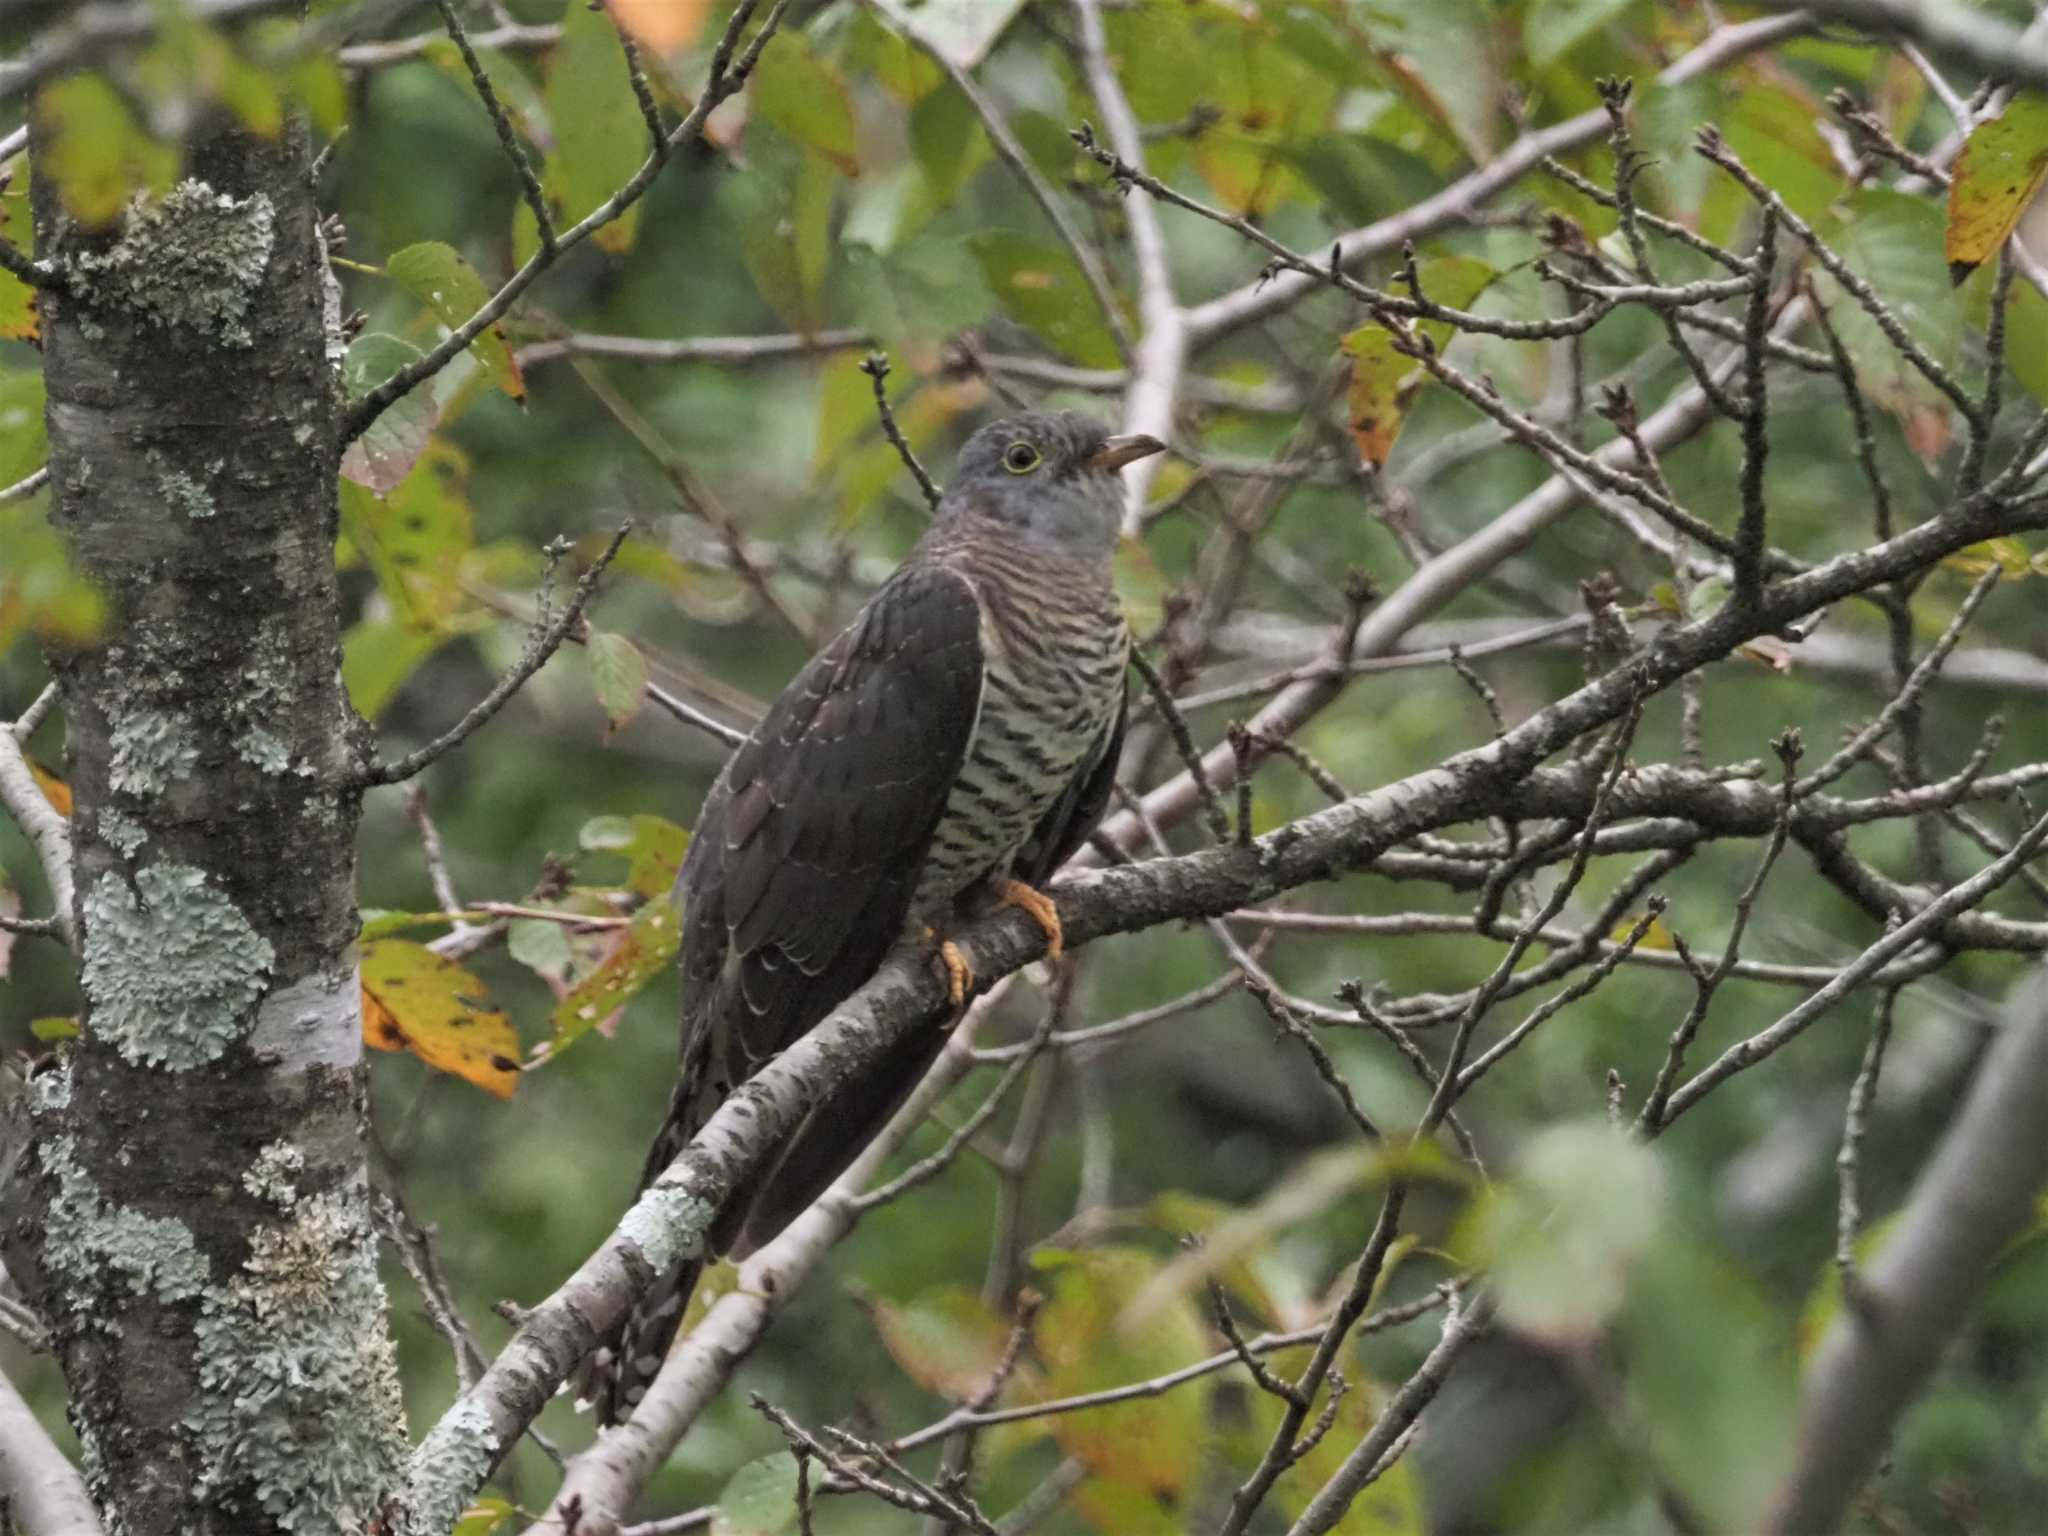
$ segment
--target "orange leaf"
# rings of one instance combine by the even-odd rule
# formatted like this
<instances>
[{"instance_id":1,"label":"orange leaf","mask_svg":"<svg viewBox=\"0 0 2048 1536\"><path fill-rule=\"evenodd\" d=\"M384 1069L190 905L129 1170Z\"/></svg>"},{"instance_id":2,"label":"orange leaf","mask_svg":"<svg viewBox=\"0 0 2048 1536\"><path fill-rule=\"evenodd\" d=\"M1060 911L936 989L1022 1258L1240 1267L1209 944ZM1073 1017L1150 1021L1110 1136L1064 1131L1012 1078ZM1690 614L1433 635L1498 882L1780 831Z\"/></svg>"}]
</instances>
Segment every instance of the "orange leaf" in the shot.
<instances>
[{"instance_id":1,"label":"orange leaf","mask_svg":"<svg viewBox=\"0 0 2048 1536\"><path fill-rule=\"evenodd\" d=\"M73 798L68 783L31 760L29 764L30 771L44 796L59 815L67 818L71 816L73 808Z\"/></svg>"},{"instance_id":2,"label":"orange leaf","mask_svg":"<svg viewBox=\"0 0 2048 1536\"><path fill-rule=\"evenodd\" d=\"M702 29L710 8L710 0L606 0L606 7L616 24L637 43L658 54L669 54L690 44Z\"/></svg>"},{"instance_id":3,"label":"orange leaf","mask_svg":"<svg viewBox=\"0 0 2048 1536\"><path fill-rule=\"evenodd\" d=\"M434 1068L457 1075L503 1099L511 1097L518 1079L519 1041L505 1014L487 1008L482 983L454 963L409 940L386 938L365 945L361 956L364 1042L381 1051L410 1050Z\"/></svg>"}]
</instances>

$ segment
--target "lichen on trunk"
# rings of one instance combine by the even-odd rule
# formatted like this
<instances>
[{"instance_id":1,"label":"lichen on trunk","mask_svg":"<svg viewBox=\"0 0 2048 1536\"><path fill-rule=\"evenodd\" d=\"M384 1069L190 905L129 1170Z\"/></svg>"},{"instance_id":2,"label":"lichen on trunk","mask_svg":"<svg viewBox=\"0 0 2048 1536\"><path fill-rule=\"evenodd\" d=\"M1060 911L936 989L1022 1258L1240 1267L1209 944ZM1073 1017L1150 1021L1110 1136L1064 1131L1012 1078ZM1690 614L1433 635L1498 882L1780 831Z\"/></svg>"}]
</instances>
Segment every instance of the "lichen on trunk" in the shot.
<instances>
[{"instance_id":1,"label":"lichen on trunk","mask_svg":"<svg viewBox=\"0 0 2048 1536\"><path fill-rule=\"evenodd\" d=\"M78 1047L26 1094L1 1234L8 1264L52 1326L92 1491L109 1531L362 1533L394 1495L407 1446L369 1212L355 962L353 718L342 690L333 548L340 399L323 320L321 259L304 131L292 125L274 139L214 128L187 146L184 179L158 199L139 199L108 229L82 228L45 180L33 188L38 252L60 279L43 304L53 526L107 600L108 622L94 643L53 656L65 714L85 1017Z\"/></svg>"}]
</instances>

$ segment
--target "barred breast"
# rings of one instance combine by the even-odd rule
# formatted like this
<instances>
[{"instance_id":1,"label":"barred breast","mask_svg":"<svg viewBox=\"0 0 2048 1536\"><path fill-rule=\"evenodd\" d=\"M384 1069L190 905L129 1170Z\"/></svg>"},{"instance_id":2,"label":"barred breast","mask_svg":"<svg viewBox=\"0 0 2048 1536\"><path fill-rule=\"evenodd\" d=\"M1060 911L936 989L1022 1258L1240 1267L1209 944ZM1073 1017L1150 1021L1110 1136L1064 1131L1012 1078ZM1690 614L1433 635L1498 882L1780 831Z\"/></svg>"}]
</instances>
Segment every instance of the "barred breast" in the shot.
<instances>
[{"instance_id":1,"label":"barred breast","mask_svg":"<svg viewBox=\"0 0 2048 1536\"><path fill-rule=\"evenodd\" d=\"M910 923L914 928L934 921L970 886L991 872L1006 871L1038 823L1075 779L1091 770L1120 707L1131 640L1106 572L1078 562L1047 559L1042 553L990 544L973 546L951 562L972 586L979 609L983 667L980 707L958 777L948 795L911 904Z\"/></svg>"}]
</instances>

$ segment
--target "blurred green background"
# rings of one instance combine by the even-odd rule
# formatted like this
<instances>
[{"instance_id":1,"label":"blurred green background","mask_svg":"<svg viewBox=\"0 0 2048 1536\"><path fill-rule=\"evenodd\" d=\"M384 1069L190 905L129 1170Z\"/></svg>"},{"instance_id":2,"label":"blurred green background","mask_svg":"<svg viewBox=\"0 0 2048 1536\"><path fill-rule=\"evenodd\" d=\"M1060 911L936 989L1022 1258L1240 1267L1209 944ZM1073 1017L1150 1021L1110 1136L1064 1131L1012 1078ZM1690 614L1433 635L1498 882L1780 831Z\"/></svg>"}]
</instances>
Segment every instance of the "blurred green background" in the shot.
<instances>
[{"instance_id":1,"label":"blurred green background","mask_svg":"<svg viewBox=\"0 0 2048 1536\"><path fill-rule=\"evenodd\" d=\"M1871 1023L1867 994L1719 1093L1637 1159L1605 1146L1598 1128L1611 1069L1637 1106L1693 993L1682 973L1626 967L1495 1071L1462 1109L1494 1173L1562 1210L1549 1328L1500 1331L1460 1367L1411 1463L1347 1530L1661 1531L1660 1483L1716 1518L1751 1508L1782 1456L1803 1325L1827 1302L1841 1114ZM1633 75L1646 203L1720 241L1743 236L1746 204L1686 146L1709 122L1897 304L1930 349L1967 372L1980 356L1990 273L1950 290L1938 198L1850 184L1818 128L1827 91L1844 88L1923 151L1949 131L1941 106L1895 52L1832 34L1790 42L1675 89L1655 72L1713 30L1712 6L1553 0L1144 0L1109 12L1110 43L1160 176L1307 251L1422 199L1532 128L1593 107L1596 76ZM626 518L638 534L591 610L599 630L629 639L656 681L732 723L781 686L807 652L735 572L723 518L791 612L828 633L917 537L924 506L877 431L857 347L749 363L530 358L519 403L467 360L440 381L431 488L425 576L394 577L361 558L390 506L350 489L350 686L390 747L415 745L454 720L518 654L546 541L572 540L571 568ZM657 339L860 331L891 353L894 408L941 481L959 440L1014 400L1116 411L1116 394L1053 387L968 359L1028 356L1075 370L1117 363L1099 311L957 89L859 4L801 5L756 82L652 187L627 238L574 251L505 326L514 351L576 332ZM538 1302L607 1234L629 1197L673 1072L676 997L665 970L618 1021L524 1076L507 1102L401 1054L371 1061L378 1135L487 1348L506 1334L492 1301ZM1065 1075L1021 1216L1025 1240L1072 1242L1077 1199L1103 1178L1113 1208L1088 1240L1163 1263L1189 1211L1170 1192L1243 1209L1355 1134L1297 1046L1236 992ZM745 1402L758 1391L805 1420L901 1434L946 1408L876 1326L876 1301L926 1319L987 1270L997 1177L972 1151L938 1179L866 1219L799 1296L649 1492L653 1513L702 1505L781 1439ZM591 887L617 886L621 866L582 845L593 818L651 813L687 826L722 755L718 742L649 707L614 723L587 652L570 647L424 785L462 900L527 900L552 857ZM321 204L347 226L343 286L367 333L429 347L440 322L385 266L402 249L444 241L489 285L532 237L514 173L446 43L418 55L286 82L322 121ZM2014 1251L1857 1514L1874 1533L2028 1530L2048 1485L2048 1244ZM1346 453L1338 401L1312 474L1282 497L1197 687L1307 658L1334 624L1349 568L1392 591L1411 569ZM1131 287L1124 208L1066 131L1099 115L1075 69L1072 12L1041 0L934 0L913 14L980 41L975 73L1040 171ZM1893 1211L1965 1083L2021 957L1968 954L1905 994L1865 1153L1865 1216ZM559 207L637 163L640 127L607 20L572 3L565 42L481 50ZM1836 382L1784 369L1773 375L1771 538L1805 559L1868 540L1873 516ZM1353 790L1397 779L1487 737L1484 711L1445 668L1362 677L1300 740ZM1183 1390L1122 1428L1206 1446L1130 1504L1103 1490L1044 1531L1208 1529L1265 1413L1237 1375ZM1384 476L1432 546L1472 533L1545 476L1448 393L1421 390ZM1786 725L1823 753L1884 700L1882 667L1808 664L1795 647L1786 671L1736 657L1704 674L1707 760L1759 759ZM1993 712L2008 723L1994 769L2048 758L2048 634L2037 573L1995 591L1966 644L2033 661L2031 688L1938 684L1926 707L1929 772L1953 772ZM1578 583L1609 570L1646 634L1666 571L1611 523L1582 508L1441 616L1530 623L1579 611ZM1573 348L1463 338L1450 358L1524 406L1560 407L1573 378L1626 377L1648 410L1686 378L1653 316L1624 311ZM1613 216L1538 174L1422 250L1486 263L1485 313L1554 314L1560 299L1535 273L1550 216L1608 238ZM1401 994L1472 986L1500 952L1471 938L1280 936L1267 959L1290 990L1321 1001L1351 978ZM1256 1247L1257 1284L1233 1288L1248 1330L1297 1323L1356 1253L1377 1205L1370 1168ZM1878 456L1901 523L1939 504L1960 455L1936 409L1845 305L1840 321L1875 401ZM1150 634L1256 483L1221 473L1191 491L1183 462L1156 489L1176 501L1119 560L1133 627ZM1166 928L1089 947L1068 1027L1097 1023L1193 989L1225 968L1206 932ZM1202 351L1193 373L1235 385L1308 390L1362 316L1322 295ZM1791 850L1772 875L1744 953L1812 965L1845 959L1878 931ZM399 790L365 804L359 880L365 909L427 913L438 905ZM1428 1183L1386 1299L1426 1295L1489 1220L1465 1182ZM1758 849L1711 845L1663 882L1666 928L1714 951ZM52 945L20 941L0 990L0 1047L38 1051L29 1023L78 1011L76 982ZM1263 254L1222 228L1167 211L1175 283L1186 303L1256 280ZM447 1351L396 1264L388 1266L413 1425L429 1424L454 1391ZM1181 444L1220 467L1284 454L1296 417L1206 405L1186 411ZM1400 1127L1423 1103L1410 1069L1372 1035L1325 1030L1325 1044L1369 1112ZM986 1507L1003 1510L1068 1454L1118 1459L1082 1428L987 1442ZM1740 442L1723 424L1671 454L1665 469L1689 508L1731 525ZM1572 688L1584 674L1570 645L1477 661L1513 721ZM548 1038L556 995L497 945L467 961L529 1048ZM1365 874L1299 893L1311 910L1466 912L1471 898ZM1437 1336L1433 1315L1346 1351L1361 1405L1405 1376ZM1692 1060L1768 1024L1800 994L1738 980L1723 991ZM1122 1279L1077 1260L1026 1274L1092 1329ZM651 67L664 104L689 96L726 8ZM17 714L45 680L33 632L10 620L0 713ZM1262 830L1323 803L1304 775L1278 762L1256 780ZM2023 288L2011 320L2018 382L2040 388L2048 305ZM1880 617L1853 603L1830 613L1816 645L1882 662ZM1940 632L1975 570L1938 570L1912 598L1921 644ZM1852 846L1895 878L1917 878L1909 827L1859 829ZM58 1422L60 1391L50 1363L0 1344L0 1365ZM834 1500L821 1530L894 1533L917 1523L871 1502ZM1677 757L1677 698L1654 702L1631 754L1641 764ZM0 343L0 405L36 400L32 344ZM1040 983L1015 988L985 1039L1024 1038L1047 1003ZM0 826L0 868L33 912L44 897L19 834ZM552 1474L525 1446L498 1490L539 1510ZM645 446L655 440L714 498L713 519L683 505ZM29 500L0 564L24 580L39 502ZM1590 913L1630 861L1601 860L1566 915ZM957 1124L995 1080L981 1069L940 1117ZM563 1402L543 1425L570 1448L590 1433ZM37 463L32 425L9 441L10 481ZM522 25L564 22L554 0L511 0ZM1661 245L1665 279L1705 276L1703 262ZM1593 147L1570 162L1604 185L1614 157ZM1304 1470L1284 1485L1271 1526L1312 1487ZM1588 445L1609 433L1589 409L1564 425ZM61 773L61 720L32 744ZM1194 717L1202 742L1220 740L1228 708ZM1952 873L1983 858L1952 839ZM1500 1009L1489 1039L1538 999ZM1176 1363L1137 1351L1132 1375ZM1864 767L1842 792L1884 788ZM902 1160L944 1141L934 1123Z\"/></svg>"}]
</instances>

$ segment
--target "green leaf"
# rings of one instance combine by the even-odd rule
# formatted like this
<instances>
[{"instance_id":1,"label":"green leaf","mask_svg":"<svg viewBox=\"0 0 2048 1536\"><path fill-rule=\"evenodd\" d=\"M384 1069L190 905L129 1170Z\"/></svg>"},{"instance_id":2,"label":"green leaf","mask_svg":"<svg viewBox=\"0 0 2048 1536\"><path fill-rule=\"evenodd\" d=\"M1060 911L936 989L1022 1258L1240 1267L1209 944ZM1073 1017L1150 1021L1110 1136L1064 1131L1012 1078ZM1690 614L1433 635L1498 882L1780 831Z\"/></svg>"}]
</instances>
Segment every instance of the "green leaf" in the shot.
<instances>
[{"instance_id":1,"label":"green leaf","mask_svg":"<svg viewBox=\"0 0 2048 1536\"><path fill-rule=\"evenodd\" d=\"M2048 100L2020 92L1998 117L1974 127L1954 167L1948 195L1945 252L1952 282L1959 283L2000 249L2048 176Z\"/></svg>"},{"instance_id":2,"label":"green leaf","mask_svg":"<svg viewBox=\"0 0 2048 1536\"><path fill-rule=\"evenodd\" d=\"M1931 357L1947 366L1956 362L1964 329L1960 297L1950 285L1942 253L1941 213L1925 200L1881 187L1862 188L1850 200L1834 244L1849 266L1868 281ZM1950 436L1951 408L1945 396L1894 349L1873 318L1826 273L1815 273L1816 288L1864 387L1901 425L1909 444L1928 461L1945 449Z\"/></svg>"},{"instance_id":3,"label":"green leaf","mask_svg":"<svg viewBox=\"0 0 2048 1536\"><path fill-rule=\"evenodd\" d=\"M926 96L911 110L909 128L912 148L927 194L934 204L943 206L951 201L992 154L991 145L977 115L964 94L951 84Z\"/></svg>"},{"instance_id":4,"label":"green leaf","mask_svg":"<svg viewBox=\"0 0 2048 1536\"><path fill-rule=\"evenodd\" d=\"M1796 1356L1782 1319L1746 1278L1686 1231L1668 1232L1644 1253L1630 1282L1626 1306L1618 1321L1618 1356L1627 1361L1628 1396L1653 1462L1709 1531L1763 1530L1767 1504L1789 1467L1797 1441L1798 1390Z\"/></svg>"},{"instance_id":5,"label":"green leaf","mask_svg":"<svg viewBox=\"0 0 2048 1536\"><path fill-rule=\"evenodd\" d=\"M1077 264L1066 251L1008 231L989 231L969 237L967 244L998 303L1020 324L1069 360L1088 367L1111 368L1120 363L1115 341Z\"/></svg>"},{"instance_id":6,"label":"green leaf","mask_svg":"<svg viewBox=\"0 0 2048 1536\"><path fill-rule=\"evenodd\" d=\"M510 1501L496 1495L479 1495L458 1519L451 1531L451 1536L490 1536L515 1513L515 1508Z\"/></svg>"},{"instance_id":7,"label":"green leaf","mask_svg":"<svg viewBox=\"0 0 2048 1536\"><path fill-rule=\"evenodd\" d=\"M1826 115L1812 98L1777 86L1752 73L1732 99L1732 107L1721 125L1728 144L1761 180L1775 190L1792 210L1810 223L1821 222L1844 189L1844 178L1832 150L1816 126Z\"/></svg>"},{"instance_id":8,"label":"green leaf","mask_svg":"<svg viewBox=\"0 0 2048 1536\"><path fill-rule=\"evenodd\" d=\"M487 303L491 293L479 276L451 246L441 242L425 242L405 247L388 258L385 271L432 312L451 332L466 322ZM527 393L520 370L500 326L492 325L480 332L470 344L470 349L495 379L500 389L514 400L524 402Z\"/></svg>"},{"instance_id":9,"label":"green leaf","mask_svg":"<svg viewBox=\"0 0 2048 1536\"><path fill-rule=\"evenodd\" d=\"M41 369L0 369L0 488L10 486L44 466L48 456L45 421L45 385Z\"/></svg>"},{"instance_id":10,"label":"green leaf","mask_svg":"<svg viewBox=\"0 0 2048 1536\"><path fill-rule=\"evenodd\" d=\"M584 851L615 854L627 860L626 888L646 898L669 893L687 849L690 834L677 824L650 813L630 817L600 816L587 821L580 830L579 842Z\"/></svg>"},{"instance_id":11,"label":"green leaf","mask_svg":"<svg viewBox=\"0 0 2048 1536\"><path fill-rule=\"evenodd\" d=\"M611 730L623 727L637 714L645 701L645 691L649 678L646 659L630 638L610 632L593 631L587 643L587 650L598 699L607 714Z\"/></svg>"},{"instance_id":12,"label":"green leaf","mask_svg":"<svg viewBox=\"0 0 2048 1536\"><path fill-rule=\"evenodd\" d=\"M648 155L648 132L633 95L621 42L606 11L575 0L564 13L562 37L549 58L544 98L555 135L554 149L547 159L542 181L565 226L577 224L604 203L636 172ZM633 247L641 207L637 203L591 236L602 249L618 254Z\"/></svg>"},{"instance_id":13,"label":"green leaf","mask_svg":"<svg viewBox=\"0 0 2048 1536\"><path fill-rule=\"evenodd\" d=\"M711 1525L712 1536L791 1536L798 1524L797 1469L794 1457L786 1452L763 1457L742 1466L732 1476L720 1494Z\"/></svg>"},{"instance_id":14,"label":"green leaf","mask_svg":"<svg viewBox=\"0 0 2048 1536\"><path fill-rule=\"evenodd\" d=\"M817 152L846 176L859 174L852 102L838 73L813 53L800 35L785 30L778 33L763 52L748 85L753 111L791 138Z\"/></svg>"},{"instance_id":15,"label":"green leaf","mask_svg":"<svg viewBox=\"0 0 2048 1536\"><path fill-rule=\"evenodd\" d=\"M179 161L176 149L152 141L134 118L126 102L102 77L78 72L43 88L34 107L42 125L37 174L51 177L68 212L82 224L96 228L113 222L137 192L167 192L176 177Z\"/></svg>"},{"instance_id":16,"label":"green leaf","mask_svg":"<svg viewBox=\"0 0 2048 1536\"><path fill-rule=\"evenodd\" d=\"M424 449L440 413L433 389L418 386L392 402L344 452L341 467L342 476L383 496L404 479ZM366 332L351 343L343 363L343 383L352 399L360 398L424 354L410 343L386 333Z\"/></svg>"},{"instance_id":17,"label":"green leaf","mask_svg":"<svg viewBox=\"0 0 2048 1536\"><path fill-rule=\"evenodd\" d=\"M1514 1181L1498 1181L1485 1191L1460 1226L1455 1246L1460 1255L1491 1271L1503 1321L1526 1334L1564 1346L1582 1342L1600 1330L1621 1307L1630 1274L1657 1238L1664 1195L1653 1151L1619 1135L1604 1120L1553 1125L1530 1139Z\"/></svg>"},{"instance_id":18,"label":"green leaf","mask_svg":"<svg viewBox=\"0 0 2048 1536\"><path fill-rule=\"evenodd\" d=\"M546 919L524 918L512 921L507 930L507 949L513 959L541 976L558 981L566 975L574 959L564 924Z\"/></svg>"},{"instance_id":19,"label":"green leaf","mask_svg":"<svg viewBox=\"0 0 2048 1536\"><path fill-rule=\"evenodd\" d=\"M554 1032L546 1049L551 1059L611 1017L647 985L667 972L679 945L679 915L673 896L666 893L647 901L624 931L615 949L558 1004L550 1019Z\"/></svg>"},{"instance_id":20,"label":"green leaf","mask_svg":"<svg viewBox=\"0 0 2048 1536\"><path fill-rule=\"evenodd\" d=\"M342 678L353 708L364 718L374 722L414 671L452 636L448 633L387 619L364 621L353 626L343 638Z\"/></svg>"},{"instance_id":21,"label":"green leaf","mask_svg":"<svg viewBox=\"0 0 2048 1536\"><path fill-rule=\"evenodd\" d=\"M366 942L423 927L448 927L456 920L453 914L436 912L416 913L384 909L365 908L360 911L361 926L358 936L359 942Z\"/></svg>"},{"instance_id":22,"label":"green leaf","mask_svg":"<svg viewBox=\"0 0 2048 1536\"><path fill-rule=\"evenodd\" d=\"M1528 63L1540 68L1568 52L1592 32L1608 24L1631 6L1634 0L1533 0L1524 18L1524 45Z\"/></svg>"},{"instance_id":23,"label":"green leaf","mask_svg":"<svg viewBox=\"0 0 2048 1536\"><path fill-rule=\"evenodd\" d=\"M55 1016L38 1018L30 1021L29 1028L32 1037L40 1042L49 1043L79 1038L80 1032L78 1021L72 1017Z\"/></svg>"}]
</instances>

